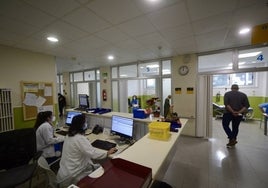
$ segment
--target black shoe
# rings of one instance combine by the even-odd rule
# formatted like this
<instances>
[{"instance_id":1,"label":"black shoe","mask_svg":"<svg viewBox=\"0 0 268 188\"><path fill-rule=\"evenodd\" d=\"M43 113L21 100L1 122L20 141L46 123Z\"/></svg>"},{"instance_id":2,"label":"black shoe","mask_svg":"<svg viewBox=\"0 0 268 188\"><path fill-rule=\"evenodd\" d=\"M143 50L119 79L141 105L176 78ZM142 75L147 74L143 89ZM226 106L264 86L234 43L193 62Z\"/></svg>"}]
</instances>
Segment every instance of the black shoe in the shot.
<instances>
[{"instance_id":1,"label":"black shoe","mask_svg":"<svg viewBox=\"0 0 268 188\"><path fill-rule=\"evenodd\" d=\"M230 148L234 146L236 145L234 144L238 144L237 143L236 139L230 139L228 144L225 145L229 148Z\"/></svg>"}]
</instances>

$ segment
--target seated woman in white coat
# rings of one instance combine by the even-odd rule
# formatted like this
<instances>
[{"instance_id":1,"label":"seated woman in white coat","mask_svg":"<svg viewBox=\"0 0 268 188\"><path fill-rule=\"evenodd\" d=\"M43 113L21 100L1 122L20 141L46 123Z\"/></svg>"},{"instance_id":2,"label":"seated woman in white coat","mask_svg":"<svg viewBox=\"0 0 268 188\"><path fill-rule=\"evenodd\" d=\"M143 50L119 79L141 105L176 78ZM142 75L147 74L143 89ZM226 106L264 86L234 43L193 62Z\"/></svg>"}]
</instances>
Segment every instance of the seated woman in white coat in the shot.
<instances>
[{"instance_id":1,"label":"seated woman in white coat","mask_svg":"<svg viewBox=\"0 0 268 188\"><path fill-rule=\"evenodd\" d=\"M56 137L54 134L53 124L51 123L54 121L55 115L54 117L51 111L43 111L45 112L40 112L38 113L34 128L35 128L36 132L36 137L37 151L42 151L43 153L42 154L49 164L59 158L61 153L60 152L56 152L55 149L54 145L58 143L60 143L64 141L64 137L60 136L61 137Z\"/></svg>"},{"instance_id":2,"label":"seated woman in white coat","mask_svg":"<svg viewBox=\"0 0 268 188\"><path fill-rule=\"evenodd\" d=\"M61 160L60 163L60 168L58 172L57 177L58 182L64 182L68 184L75 183L84 177L88 175L97 167L99 167L99 165L93 163L92 159L103 159L107 157L107 156L116 152L116 148L113 148L108 151L102 151L98 150L93 147L88 139L84 135L86 126L86 119L84 114L78 115L73 118L71 125L69 128L68 134L65 139L63 147Z\"/></svg>"}]
</instances>

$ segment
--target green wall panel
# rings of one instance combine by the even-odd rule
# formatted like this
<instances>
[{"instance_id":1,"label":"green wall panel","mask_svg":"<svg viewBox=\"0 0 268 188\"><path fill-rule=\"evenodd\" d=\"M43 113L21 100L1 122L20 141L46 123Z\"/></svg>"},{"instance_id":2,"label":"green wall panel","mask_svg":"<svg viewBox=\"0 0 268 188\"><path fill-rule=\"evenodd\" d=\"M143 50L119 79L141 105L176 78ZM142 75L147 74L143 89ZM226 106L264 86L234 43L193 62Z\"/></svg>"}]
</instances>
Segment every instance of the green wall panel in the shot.
<instances>
[{"instance_id":1,"label":"green wall panel","mask_svg":"<svg viewBox=\"0 0 268 188\"><path fill-rule=\"evenodd\" d=\"M23 114L23 108L21 107L15 107L13 108L14 118L14 125L15 129L30 128L32 128L33 127L35 123L35 118L34 120L30 120L24 121ZM54 108L56 113L53 114L56 116L56 121L58 121L58 105L56 104L55 103Z\"/></svg>"}]
</instances>

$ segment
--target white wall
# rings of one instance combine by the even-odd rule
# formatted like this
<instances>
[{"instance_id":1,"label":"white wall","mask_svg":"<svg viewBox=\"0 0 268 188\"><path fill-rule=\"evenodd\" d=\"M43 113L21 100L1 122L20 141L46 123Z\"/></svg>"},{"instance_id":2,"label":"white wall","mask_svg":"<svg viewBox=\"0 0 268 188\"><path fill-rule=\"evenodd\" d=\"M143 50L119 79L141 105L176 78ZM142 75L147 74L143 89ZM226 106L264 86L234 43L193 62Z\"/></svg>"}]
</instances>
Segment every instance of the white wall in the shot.
<instances>
[{"instance_id":1,"label":"white wall","mask_svg":"<svg viewBox=\"0 0 268 188\"><path fill-rule=\"evenodd\" d=\"M56 69L55 60L54 56L42 54L16 48L9 47L0 45L0 60L1 64L0 75L0 88L8 88L12 89L12 99L13 107L22 106L22 101L20 81L45 82L52 82L53 84L54 103L57 103L56 86Z\"/></svg>"},{"instance_id":2,"label":"white wall","mask_svg":"<svg viewBox=\"0 0 268 188\"><path fill-rule=\"evenodd\" d=\"M183 133L184 134L192 136L195 136L196 132L195 124L196 108L196 95L197 87L196 89L197 61L197 57L195 54L191 54L193 55L187 56L188 60L187 62L184 60L185 56L177 56L173 58L172 63L172 102L174 105L174 112L177 112L179 116L184 117L191 118L188 122L186 127L184 128ZM179 75L178 72L179 67L183 65L187 65L189 68L189 72L187 75L183 76ZM195 90L193 90L193 94L187 94L187 87L191 87ZM176 94L175 92L175 88L181 88L181 94Z\"/></svg>"}]
</instances>

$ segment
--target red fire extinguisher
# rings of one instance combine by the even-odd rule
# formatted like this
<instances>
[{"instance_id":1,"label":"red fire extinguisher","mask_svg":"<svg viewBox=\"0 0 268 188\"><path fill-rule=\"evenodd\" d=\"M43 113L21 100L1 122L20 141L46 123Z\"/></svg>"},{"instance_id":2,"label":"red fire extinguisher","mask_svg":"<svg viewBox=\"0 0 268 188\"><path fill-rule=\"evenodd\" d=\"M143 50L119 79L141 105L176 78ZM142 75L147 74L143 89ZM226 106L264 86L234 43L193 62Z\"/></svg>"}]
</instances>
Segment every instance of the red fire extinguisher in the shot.
<instances>
[{"instance_id":1,"label":"red fire extinguisher","mask_svg":"<svg viewBox=\"0 0 268 188\"><path fill-rule=\"evenodd\" d=\"M107 99L107 93L105 89L103 89L102 94L103 101L106 101Z\"/></svg>"}]
</instances>

